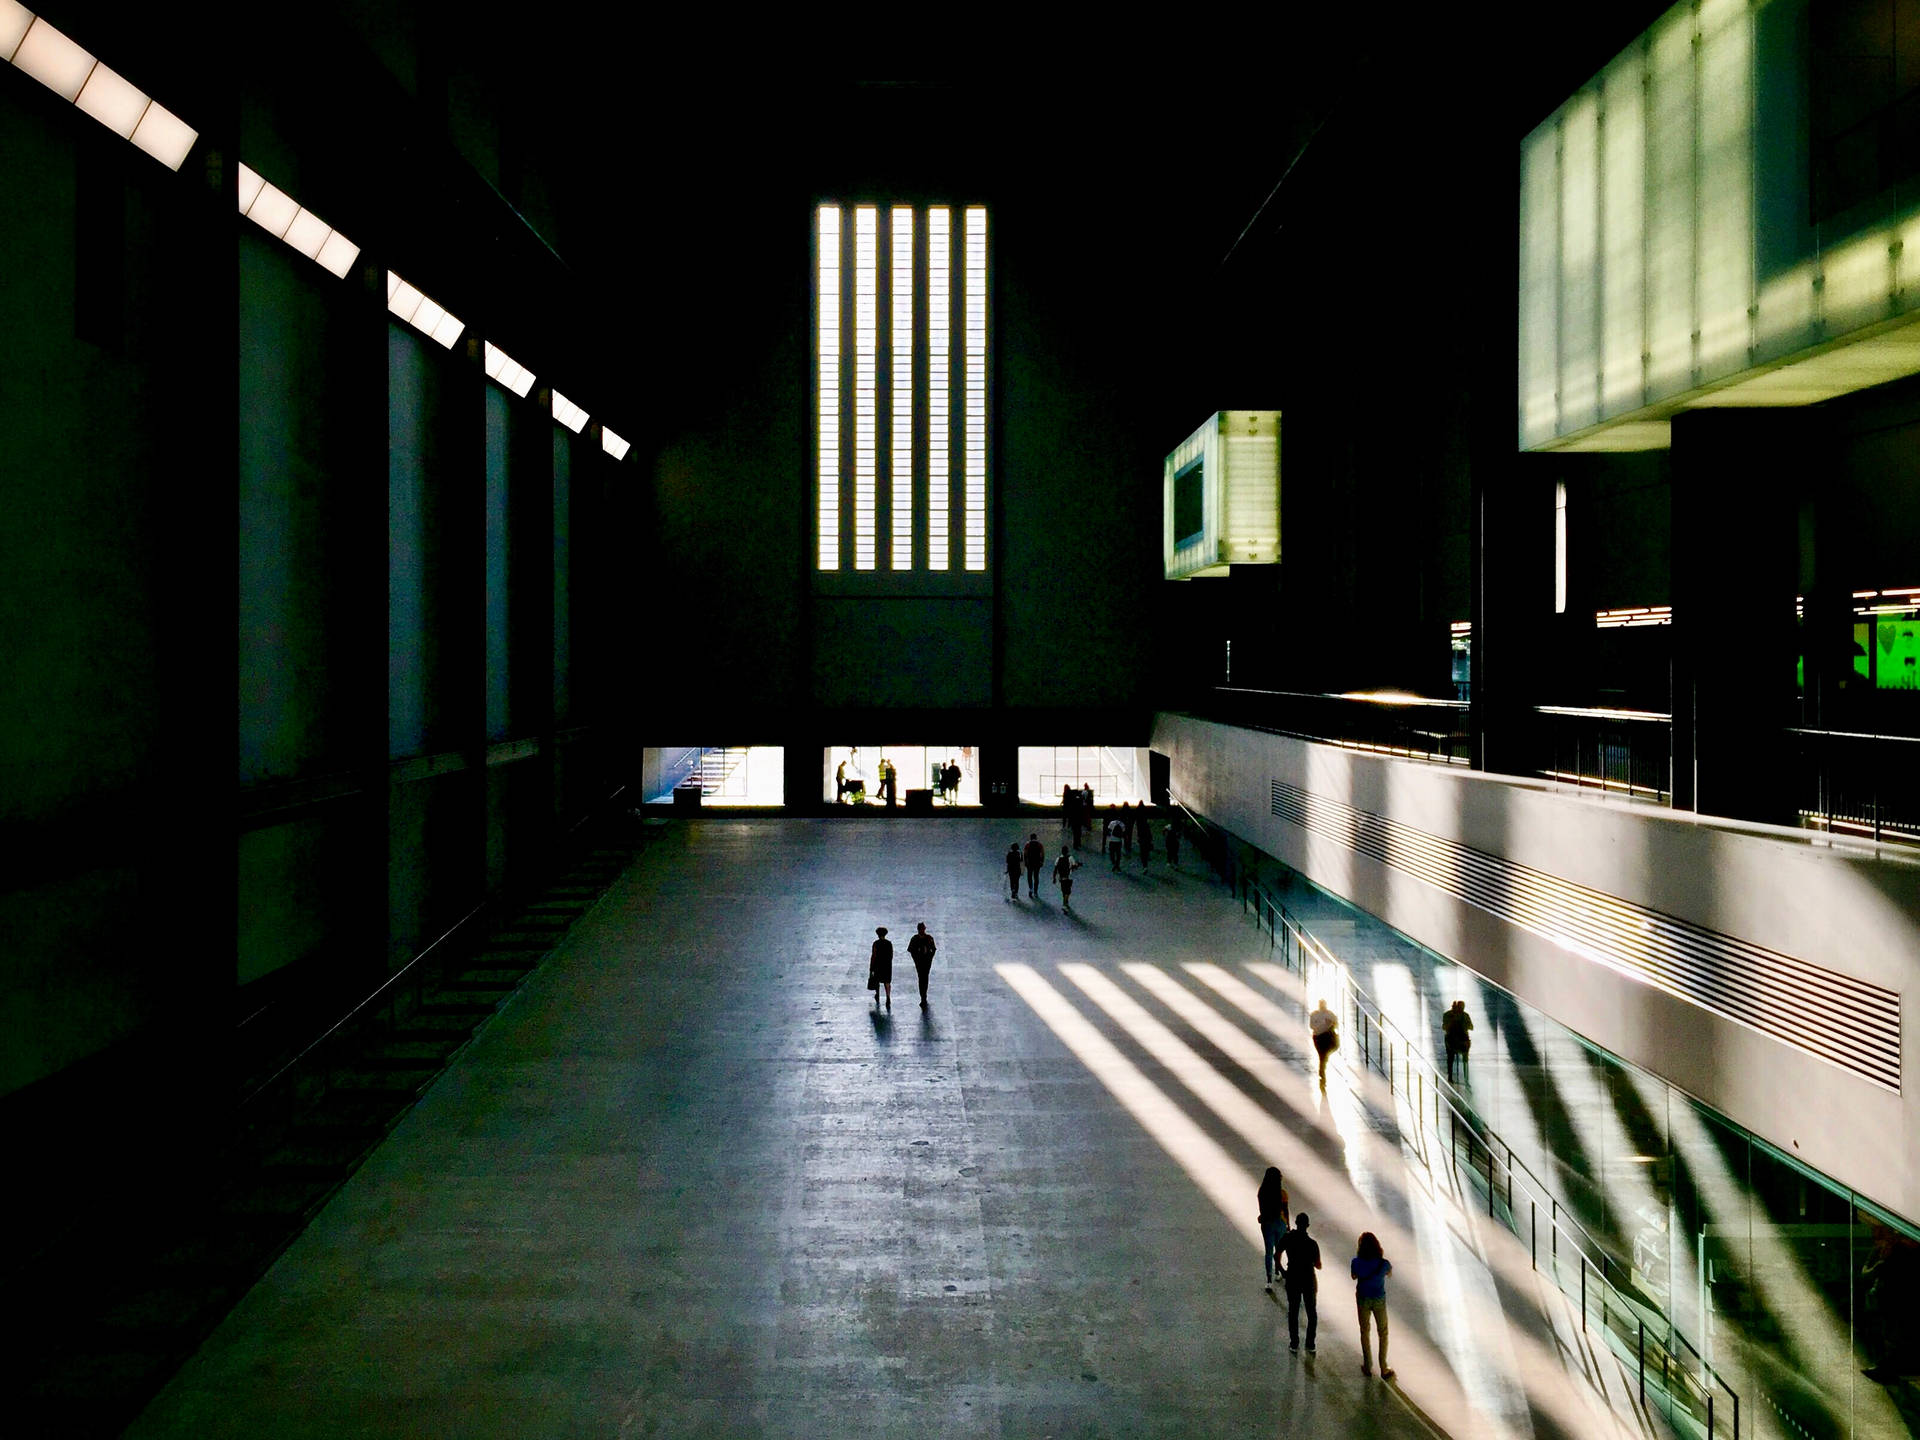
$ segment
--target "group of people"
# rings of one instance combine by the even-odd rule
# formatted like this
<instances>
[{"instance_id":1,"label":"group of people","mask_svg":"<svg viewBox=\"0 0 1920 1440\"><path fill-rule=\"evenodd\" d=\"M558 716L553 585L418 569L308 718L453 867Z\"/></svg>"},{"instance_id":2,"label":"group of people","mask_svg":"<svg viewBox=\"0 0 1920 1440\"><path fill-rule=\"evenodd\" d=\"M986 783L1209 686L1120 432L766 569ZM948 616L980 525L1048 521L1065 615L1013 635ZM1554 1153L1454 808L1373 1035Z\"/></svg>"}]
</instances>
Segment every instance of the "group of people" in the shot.
<instances>
[{"instance_id":1,"label":"group of people","mask_svg":"<svg viewBox=\"0 0 1920 1440\"><path fill-rule=\"evenodd\" d=\"M1046 863L1046 849L1035 831L1023 847L1017 842L1010 844L1004 858L1005 871L1009 887L1009 898L1016 901L1020 898L1020 885L1024 874L1029 898L1038 900L1038 878ZM1073 874L1081 865L1064 844L1052 868L1052 880L1062 893L1062 910L1071 911L1070 899L1073 883Z\"/></svg>"},{"instance_id":2,"label":"group of people","mask_svg":"<svg viewBox=\"0 0 1920 1440\"><path fill-rule=\"evenodd\" d=\"M849 761L840 761L835 768L836 804L847 802L849 796L863 803L865 798L865 782L860 773L856 750L853 761L855 773L849 778ZM950 757L945 765L934 770L935 787L947 804L956 804L962 777L961 767ZM892 760L883 756L878 762L877 777L879 800L890 809L896 804L898 789L898 770Z\"/></svg>"},{"instance_id":3,"label":"group of people","mask_svg":"<svg viewBox=\"0 0 1920 1440\"><path fill-rule=\"evenodd\" d=\"M894 947L888 936L887 926L876 927L876 938L871 948L867 987L873 993L875 1009L881 1005L883 990L885 1009L891 1010L891 982ZM916 970L921 1008L928 1007L928 988L931 966L937 947L924 922L919 922L915 935L907 942L907 948Z\"/></svg>"},{"instance_id":4,"label":"group of people","mask_svg":"<svg viewBox=\"0 0 1920 1440\"><path fill-rule=\"evenodd\" d=\"M1268 1166L1257 1194L1258 1220L1263 1239L1266 1290L1271 1293L1276 1277L1282 1283L1287 1297L1290 1351L1300 1350L1299 1318L1303 1308L1307 1319L1305 1346L1309 1353L1316 1351L1318 1273L1323 1267L1319 1244L1309 1233L1310 1217L1304 1212L1290 1216L1289 1198L1279 1168ZM1363 1374L1371 1375L1374 1369L1373 1340L1377 1336L1379 1375L1391 1380L1395 1373L1388 1364L1388 1318L1385 1283L1393 1268L1375 1234L1367 1232L1360 1235L1349 1269L1355 1288Z\"/></svg>"},{"instance_id":5,"label":"group of people","mask_svg":"<svg viewBox=\"0 0 1920 1440\"><path fill-rule=\"evenodd\" d=\"M1463 1000L1456 999L1442 1016L1441 1023L1443 1041L1447 1062L1447 1077L1450 1083L1464 1077L1474 1025ZM1318 1057L1319 1080L1324 1087L1329 1058L1339 1048L1338 1018L1323 998L1308 1016L1310 1035Z\"/></svg>"}]
</instances>

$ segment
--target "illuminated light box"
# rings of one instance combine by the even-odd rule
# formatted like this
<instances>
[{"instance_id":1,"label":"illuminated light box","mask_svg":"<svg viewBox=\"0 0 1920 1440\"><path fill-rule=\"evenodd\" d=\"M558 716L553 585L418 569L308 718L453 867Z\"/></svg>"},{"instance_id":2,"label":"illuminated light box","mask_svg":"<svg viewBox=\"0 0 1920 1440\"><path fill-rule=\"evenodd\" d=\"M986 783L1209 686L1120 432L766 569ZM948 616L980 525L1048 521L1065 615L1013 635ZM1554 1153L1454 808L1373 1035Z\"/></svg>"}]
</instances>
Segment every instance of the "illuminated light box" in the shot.
<instances>
[{"instance_id":1,"label":"illuminated light box","mask_svg":"<svg viewBox=\"0 0 1920 1440\"><path fill-rule=\"evenodd\" d=\"M617 461L623 460L630 449L630 442L603 426L601 432L603 450Z\"/></svg>"},{"instance_id":2,"label":"illuminated light box","mask_svg":"<svg viewBox=\"0 0 1920 1440\"><path fill-rule=\"evenodd\" d=\"M0 58L10 62L35 18L32 12L13 0L0 0Z\"/></svg>"},{"instance_id":3,"label":"illuminated light box","mask_svg":"<svg viewBox=\"0 0 1920 1440\"><path fill-rule=\"evenodd\" d=\"M78 107L124 139L130 139L150 103L144 93L103 64L96 64L75 100Z\"/></svg>"},{"instance_id":4,"label":"illuminated light box","mask_svg":"<svg viewBox=\"0 0 1920 1440\"><path fill-rule=\"evenodd\" d=\"M486 374L498 382L517 396L524 398L534 382L534 374L489 341L484 343L483 351Z\"/></svg>"},{"instance_id":5,"label":"illuminated light box","mask_svg":"<svg viewBox=\"0 0 1920 1440\"><path fill-rule=\"evenodd\" d=\"M555 420L577 435L582 430L589 417L585 411L555 390L551 394L551 411Z\"/></svg>"},{"instance_id":6,"label":"illuminated light box","mask_svg":"<svg viewBox=\"0 0 1920 1440\"><path fill-rule=\"evenodd\" d=\"M1217 412L1168 456L1164 464L1163 547L1166 579L1185 579L1207 574L1225 574L1229 564L1273 564L1279 562L1280 412L1243 410Z\"/></svg>"},{"instance_id":7,"label":"illuminated light box","mask_svg":"<svg viewBox=\"0 0 1920 1440\"><path fill-rule=\"evenodd\" d=\"M1521 450L1628 450L1666 447L1671 415L1694 407L1806 406L1920 372L1920 202L1892 174L1840 164L1847 137L1810 133L1807 100L1819 115L1845 85L1814 65L1811 46L1783 41L1806 26L1810 0L1688 0L1671 8L1521 142L1517 441ZM1809 215L1809 194L1875 184L1881 188L1846 190L1845 214ZM1851 135L1872 137L1894 121L1870 105Z\"/></svg>"},{"instance_id":8,"label":"illuminated light box","mask_svg":"<svg viewBox=\"0 0 1920 1440\"><path fill-rule=\"evenodd\" d=\"M41 19L36 19L14 52L12 63L70 102L76 100L95 64L94 56L76 44L64 34Z\"/></svg>"},{"instance_id":9,"label":"illuminated light box","mask_svg":"<svg viewBox=\"0 0 1920 1440\"><path fill-rule=\"evenodd\" d=\"M415 287L388 270L387 275L387 300L389 312L449 349L465 327L463 323Z\"/></svg>"},{"instance_id":10,"label":"illuminated light box","mask_svg":"<svg viewBox=\"0 0 1920 1440\"><path fill-rule=\"evenodd\" d=\"M150 102L130 138L132 143L171 169L178 171L190 151L199 133L157 102Z\"/></svg>"}]
</instances>

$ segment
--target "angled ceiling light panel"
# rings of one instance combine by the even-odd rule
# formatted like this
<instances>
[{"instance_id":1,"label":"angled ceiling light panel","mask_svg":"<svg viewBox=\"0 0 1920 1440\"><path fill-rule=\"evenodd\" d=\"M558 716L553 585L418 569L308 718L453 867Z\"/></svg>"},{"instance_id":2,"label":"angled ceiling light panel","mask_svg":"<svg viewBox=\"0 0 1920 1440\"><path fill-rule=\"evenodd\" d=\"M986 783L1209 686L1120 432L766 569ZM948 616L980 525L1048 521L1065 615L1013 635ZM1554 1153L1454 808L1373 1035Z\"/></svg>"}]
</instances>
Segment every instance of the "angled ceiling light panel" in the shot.
<instances>
[{"instance_id":1,"label":"angled ceiling light panel","mask_svg":"<svg viewBox=\"0 0 1920 1440\"><path fill-rule=\"evenodd\" d=\"M607 428L603 426L601 433L603 450L617 461L623 460L630 449L630 443Z\"/></svg>"},{"instance_id":2,"label":"angled ceiling light panel","mask_svg":"<svg viewBox=\"0 0 1920 1440\"><path fill-rule=\"evenodd\" d=\"M551 394L552 414L557 421L576 434L582 430L588 418L586 412L555 390Z\"/></svg>"},{"instance_id":3,"label":"angled ceiling light panel","mask_svg":"<svg viewBox=\"0 0 1920 1440\"><path fill-rule=\"evenodd\" d=\"M450 348L464 329L464 324L438 304L392 272L388 271L388 308L397 317L407 322L445 347Z\"/></svg>"},{"instance_id":4,"label":"angled ceiling light panel","mask_svg":"<svg viewBox=\"0 0 1920 1440\"><path fill-rule=\"evenodd\" d=\"M95 64L75 100L79 108L123 138L130 139L150 103L149 97L104 64Z\"/></svg>"},{"instance_id":5,"label":"angled ceiling light panel","mask_svg":"<svg viewBox=\"0 0 1920 1440\"><path fill-rule=\"evenodd\" d=\"M116 133L170 168L178 170L198 136L196 131L54 27L11 0L0 0L0 57L4 57Z\"/></svg>"},{"instance_id":6,"label":"angled ceiling light panel","mask_svg":"<svg viewBox=\"0 0 1920 1440\"><path fill-rule=\"evenodd\" d=\"M277 238L283 237L300 209L299 205L283 191L269 182L263 184L246 215Z\"/></svg>"},{"instance_id":7,"label":"angled ceiling light panel","mask_svg":"<svg viewBox=\"0 0 1920 1440\"><path fill-rule=\"evenodd\" d=\"M239 214L246 215L263 188L265 182L259 174L243 163L238 166L237 188Z\"/></svg>"},{"instance_id":8,"label":"angled ceiling light panel","mask_svg":"<svg viewBox=\"0 0 1920 1440\"><path fill-rule=\"evenodd\" d=\"M198 132L157 102L152 102L147 107L139 123L129 138L133 144L176 172L189 154Z\"/></svg>"},{"instance_id":9,"label":"angled ceiling light panel","mask_svg":"<svg viewBox=\"0 0 1920 1440\"><path fill-rule=\"evenodd\" d=\"M69 101L76 100L95 64L95 58L62 33L41 19L35 19L12 56L15 65Z\"/></svg>"},{"instance_id":10,"label":"angled ceiling light panel","mask_svg":"<svg viewBox=\"0 0 1920 1440\"><path fill-rule=\"evenodd\" d=\"M238 167L237 194L240 212L340 278L345 276L360 252L360 248L243 163ZM389 275L389 299L393 292L393 277Z\"/></svg>"},{"instance_id":11,"label":"angled ceiling light panel","mask_svg":"<svg viewBox=\"0 0 1920 1440\"><path fill-rule=\"evenodd\" d=\"M360 248L335 230L330 232L314 258L323 267L338 277L344 278L360 253Z\"/></svg>"},{"instance_id":12,"label":"angled ceiling light panel","mask_svg":"<svg viewBox=\"0 0 1920 1440\"><path fill-rule=\"evenodd\" d=\"M0 59L11 61L20 44L35 18L33 13L13 0L0 0Z\"/></svg>"},{"instance_id":13,"label":"angled ceiling light panel","mask_svg":"<svg viewBox=\"0 0 1920 1440\"><path fill-rule=\"evenodd\" d=\"M531 372L489 341L484 343L484 357L486 374L523 399L531 388L535 378Z\"/></svg>"}]
</instances>

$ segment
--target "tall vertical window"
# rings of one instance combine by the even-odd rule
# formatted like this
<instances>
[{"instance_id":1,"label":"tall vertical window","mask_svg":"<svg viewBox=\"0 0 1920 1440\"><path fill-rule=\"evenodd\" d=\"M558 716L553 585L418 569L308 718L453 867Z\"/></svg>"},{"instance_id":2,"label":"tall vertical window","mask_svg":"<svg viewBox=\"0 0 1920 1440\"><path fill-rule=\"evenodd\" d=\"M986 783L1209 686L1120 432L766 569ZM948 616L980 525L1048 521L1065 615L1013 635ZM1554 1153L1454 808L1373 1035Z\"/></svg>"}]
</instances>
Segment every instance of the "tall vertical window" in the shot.
<instances>
[{"instance_id":1,"label":"tall vertical window","mask_svg":"<svg viewBox=\"0 0 1920 1440\"><path fill-rule=\"evenodd\" d=\"M913 429L914 407L913 364L914 336L914 212L911 207L895 207L891 214L891 299L892 321L890 361L892 381L890 488L892 505L891 567L899 572L913 569Z\"/></svg>"},{"instance_id":2,"label":"tall vertical window","mask_svg":"<svg viewBox=\"0 0 1920 1440\"><path fill-rule=\"evenodd\" d=\"M933 571L946 571L949 565L951 325L951 276L950 211L944 207L934 207L928 214L928 481L929 529L928 566Z\"/></svg>"},{"instance_id":3,"label":"tall vertical window","mask_svg":"<svg viewBox=\"0 0 1920 1440\"><path fill-rule=\"evenodd\" d=\"M989 358L990 328L987 216L984 207L854 205L849 234L843 206L822 205L816 215L817 567L824 571L840 570L842 551L851 546L854 571L987 570ZM851 269L850 306L842 274Z\"/></svg>"},{"instance_id":4,"label":"tall vertical window","mask_svg":"<svg viewBox=\"0 0 1920 1440\"><path fill-rule=\"evenodd\" d=\"M1554 570L1555 613L1565 613L1567 608L1568 588L1567 503L1565 482L1555 482Z\"/></svg>"},{"instance_id":5,"label":"tall vertical window","mask_svg":"<svg viewBox=\"0 0 1920 1440\"><path fill-rule=\"evenodd\" d=\"M878 482L876 439L877 408L878 274L877 209L869 206L855 209L855 381L854 386L855 508L855 569L872 570L876 562L876 499Z\"/></svg>"},{"instance_id":6,"label":"tall vertical window","mask_svg":"<svg viewBox=\"0 0 1920 1440\"><path fill-rule=\"evenodd\" d=\"M818 213L817 332L817 357L818 567L823 570L839 569L839 526L840 418L841 216L838 207L821 206Z\"/></svg>"},{"instance_id":7,"label":"tall vertical window","mask_svg":"<svg viewBox=\"0 0 1920 1440\"><path fill-rule=\"evenodd\" d=\"M965 566L970 572L986 569L986 342L987 324L986 211L974 206L965 212L966 236L965 305L966 382L965 441Z\"/></svg>"}]
</instances>

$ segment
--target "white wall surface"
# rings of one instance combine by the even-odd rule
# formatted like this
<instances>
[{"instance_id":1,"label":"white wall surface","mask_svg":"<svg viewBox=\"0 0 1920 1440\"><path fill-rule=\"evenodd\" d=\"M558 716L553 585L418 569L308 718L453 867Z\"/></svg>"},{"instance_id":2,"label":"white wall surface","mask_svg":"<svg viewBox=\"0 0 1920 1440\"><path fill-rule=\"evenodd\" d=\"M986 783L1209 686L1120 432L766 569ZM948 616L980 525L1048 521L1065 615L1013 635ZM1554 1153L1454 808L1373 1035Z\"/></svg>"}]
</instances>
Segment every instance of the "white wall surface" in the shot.
<instances>
[{"instance_id":1,"label":"white wall surface","mask_svg":"<svg viewBox=\"0 0 1920 1440\"><path fill-rule=\"evenodd\" d=\"M1427 946L1466 965L1591 1040L1677 1086L1795 1157L1906 1217L1920 1216L1920 1052L1920 863L1792 830L1737 824L1560 790L1538 783L1389 758L1168 714L1157 716L1152 748L1170 756L1175 798ZM1897 1093L1513 925L1439 888L1271 814L1271 783L1276 780L1695 924L1900 992L1902 1092ZM1837 1024L1812 988L1803 1003L1809 1028Z\"/></svg>"}]
</instances>

